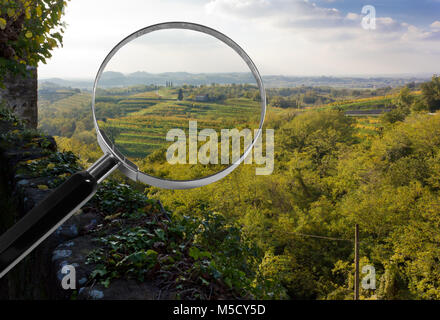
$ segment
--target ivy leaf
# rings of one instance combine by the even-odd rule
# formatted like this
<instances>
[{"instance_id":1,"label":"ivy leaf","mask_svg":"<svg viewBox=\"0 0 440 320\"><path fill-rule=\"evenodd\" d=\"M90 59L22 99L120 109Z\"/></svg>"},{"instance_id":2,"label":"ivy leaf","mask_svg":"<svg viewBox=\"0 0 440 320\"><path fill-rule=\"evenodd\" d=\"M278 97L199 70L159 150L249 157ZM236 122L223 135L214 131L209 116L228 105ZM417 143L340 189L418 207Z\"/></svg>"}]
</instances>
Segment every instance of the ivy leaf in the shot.
<instances>
[{"instance_id":1,"label":"ivy leaf","mask_svg":"<svg viewBox=\"0 0 440 320\"><path fill-rule=\"evenodd\" d=\"M224 279L224 281L231 289L233 287L231 279L227 277L227 278Z\"/></svg>"},{"instance_id":2,"label":"ivy leaf","mask_svg":"<svg viewBox=\"0 0 440 320\"><path fill-rule=\"evenodd\" d=\"M196 247L191 247L189 250L189 256L193 258L194 260L198 260L200 256L200 250Z\"/></svg>"},{"instance_id":3,"label":"ivy leaf","mask_svg":"<svg viewBox=\"0 0 440 320\"><path fill-rule=\"evenodd\" d=\"M110 279L108 278L102 281L101 282L102 285L106 288L108 288L110 284Z\"/></svg>"},{"instance_id":4,"label":"ivy leaf","mask_svg":"<svg viewBox=\"0 0 440 320\"><path fill-rule=\"evenodd\" d=\"M91 276L93 278L94 278L98 276L102 277L106 275L108 271L107 271L106 267L102 265L98 265L96 269L92 271Z\"/></svg>"},{"instance_id":5,"label":"ivy leaf","mask_svg":"<svg viewBox=\"0 0 440 320\"><path fill-rule=\"evenodd\" d=\"M164 230L157 228L159 229L155 229L155 233L159 238L160 240L165 241L166 239Z\"/></svg>"},{"instance_id":6,"label":"ivy leaf","mask_svg":"<svg viewBox=\"0 0 440 320\"><path fill-rule=\"evenodd\" d=\"M155 259L157 258L158 254L155 250L150 249L146 251L146 254L147 256L152 258Z\"/></svg>"},{"instance_id":7,"label":"ivy leaf","mask_svg":"<svg viewBox=\"0 0 440 320\"><path fill-rule=\"evenodd\" d=\"M26 19L30 19L31 17L31 7L27 7L25 11L25 15Z\"/></svg>"},{"instance_id":8,"label":"ivy leaf","mask_svg":"<svg viewBox=\"0 0 440 320\"><path fill-rule=\"evenodd\" d=\"M199 277L200 280L202 281L203 285L209 286L210 284L210 282L209 282L205 279L203 277Z\"/></svg>"},{"instance_id":9,"label":"ivy leaf","mask_svg":"<svg viewBox=\"0 0 440 320\"><path fill-rule=\"evenodd\" d=\"M15 14L15 13L14 9L10 8L7 9L7 14L9 17L13 17Z\"/></svg>"},{"instance_id":10,"label":"ivy leaf","mask_svg":"<svg viewBox=\"0 0 440 320\"><path fill-rule=\"evenodd\" d=\"M5 19L4 18L0 18L0 29L3 30L6 28L6 23L7 23Z\"/></svg>"},{"instance_id":11,"label":"ivy leaf","mask_svg":"<svg viewBox=\"0 0 440 320\"><path fill-rule=\"evenodd\" d=\"M37 6L36 9L36 13L37 17L40 17L42 15L42 11L41 6Z\"/></svg>"}]
</instances>

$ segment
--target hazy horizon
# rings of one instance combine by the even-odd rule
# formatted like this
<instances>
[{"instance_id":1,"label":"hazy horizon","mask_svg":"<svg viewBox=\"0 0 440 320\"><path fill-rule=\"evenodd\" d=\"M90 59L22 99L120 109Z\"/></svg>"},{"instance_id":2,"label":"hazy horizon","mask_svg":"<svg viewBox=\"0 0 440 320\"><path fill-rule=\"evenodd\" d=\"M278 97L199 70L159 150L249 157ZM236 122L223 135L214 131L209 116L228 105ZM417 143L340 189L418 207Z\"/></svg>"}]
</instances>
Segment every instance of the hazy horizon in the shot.
<instances>
[{"instance_id":1,"label":"hazy horizon","mask_svg":"<svg viewBox=\"0 0 440 320\"><path fill-rule=\"evenodd\" d=\"M267 74L259 73L263 77L277 76L288 77L308 77L312 78L327 77L339 78L348 77L368 78L379 77L383 78L387 77L391 78L424 77L430 77L436 74L440 74L440 72L434 72L405 73L375 74L323 74L319 75L307 74ZM240 73L245 74L248 72L202 72L196 73L184 71L166 72L159 72L159 73L140 70L142 71L137 71L128 73L124 73L116 71L107 71L103 73L112 72L122 73L125 77L134 73L146 73L154 75L157 75L169 73L176 73L199 74L231 74L235 73L240 74ZM63 77L59 76L47 77L43 77L39 76L39 80L61 79L66 80L94 80L95 77Z\"/></svg>"},{"instance_id":2,"label":"hazy horizon","mask_svg":"<svg viewBox=\"0 0 440 320\"><path fill-rule=\"evenodd\" d=\"M171 82L175 88L184 85L209 85L213 83L221 85L236 84L247 84L256 85L256 81L250 72L220 73L197 73L181 72L151 73L140 71L126 74L111 72L110 73L104 72L98 84L98 88L108 89L144 85L166 86ZM281 88L305 86L314 87L353 88L365 89L403 86L412 82L419 83L427 81L433 76L430 72L425 74L377 75L362 76L358 75L332 76L323 75L319 76L304 76L274 75L262 75L262 79L266 88ZM69 78L54 77L52 78L39 79L40 86L47 89L51 87L69 87L90 90L93 86L94 78Z\"/></svg>"}]
</instances>

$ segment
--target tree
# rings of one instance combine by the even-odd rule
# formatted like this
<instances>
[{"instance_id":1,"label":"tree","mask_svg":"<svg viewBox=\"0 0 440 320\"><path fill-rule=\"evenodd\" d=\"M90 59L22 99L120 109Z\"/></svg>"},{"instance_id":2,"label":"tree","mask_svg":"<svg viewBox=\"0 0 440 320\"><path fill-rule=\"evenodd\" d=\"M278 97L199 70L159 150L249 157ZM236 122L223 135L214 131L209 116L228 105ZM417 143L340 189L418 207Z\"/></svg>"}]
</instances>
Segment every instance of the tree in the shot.
<instances>
[{"instance_id":1,"label":"tree","mask_svg":"<svg viewBox=\"0 0 440 320\"><path fill-rule=\"evenodd\" d=\"M400 108L396 108L388 112L385 112L381 117L382 120L389 123L394 123L402 121L404 121L407 115L409 114Z\"/></svg>"},{"instance_id":2,"label":"tree","mask_svg":"<svg viewBox=\"0 0 440 320\"><path fill-rule=\"evenodd\" d=\"M429 109L429 108L425 103L423 96L419 96L414 99L414 101L412 107L411 106L412 111L419 112L424 111L428 111Z\"/></svg>"},{"instance_id":3,"label":"tree","mask_svg":"<svg viewBox=\"0 0 440 320\"><path fill-rule=\"evenodd\" d=\"M409 109L413 103L414 101L414 97L411 93L411 90L407 87L403 87L400 91L398 96L394 99L393 98L393 103L398 107L402 109Z\"/></svg>"},{"instance_id":4,"label":"tree","mask_svg":"<svg viewBox=\"0 0 440 320\"><path fill-rule=\"evenodd\" d=\"M176 98L180 101L183 100L183 92L181 88L180 88L178 92L178 98Z\"/></svg>"},{"instance_id":5,"label":"tree","mask_svg":"<svg viewBox=\"0 0 440 320\"><path fill-rule=\"evenodd\" d=\"M281 96L274 96L270 101L270 105L274 107L281 108L297 108L298 106L298 101L294 99L296 98L291 97L285 98Z\"/></svg>"},{"instance_id":6,"label":"tree","mask_svg":"<svg viewBox=\"0 0 440 320\"><path fill-rule=\"evenodd\" d=\"M431 81L426 83L421 84L423 100L432 112L440 109L440 76L434 75Z\"/></svg>"},{"instance_id":7,"label":"tree","mask_svg":"<svg viewBox=\"0 0 440 320\"><path fill-rule=\"evenodd\" d=\"M284 99L280 96L274 96L274 97L270 99L270 105L273 107L282 108L283 106L283 101Z\"/></svg>"},{"instance_id":8,"label":"tree","mask_svg":"<svg viewBox=\"0 0 440 320\"><path fill-rule=\"evenodd\" d=\"M65 24L60 21L64 11L67 2L63 0L2 0L0 8L0 85L6 73L10 72L14 74L26 75L26 66L32 66L36 67L40 61L46 64L46 59L51 57L51 50L62 44L62 35L64 31ZM53 32L54 28L58 31Z\"/></svg>"},{"instance_id":9,"label":"tree","mask_svg":"<svg viewBox=\"0 0 440 320\"><path fill-rule=\"evenodd\" d=\"M381 117L382 120L389 123L394 123L404 121L407 116L411 113L411 109L417 101L413 94L412 96L411 90L407 87L403 87L400 91L398 96L391 101L391 105L393 105L397 108L395 108L389 112L384 113Z\"/></svg>"}]
</instances>

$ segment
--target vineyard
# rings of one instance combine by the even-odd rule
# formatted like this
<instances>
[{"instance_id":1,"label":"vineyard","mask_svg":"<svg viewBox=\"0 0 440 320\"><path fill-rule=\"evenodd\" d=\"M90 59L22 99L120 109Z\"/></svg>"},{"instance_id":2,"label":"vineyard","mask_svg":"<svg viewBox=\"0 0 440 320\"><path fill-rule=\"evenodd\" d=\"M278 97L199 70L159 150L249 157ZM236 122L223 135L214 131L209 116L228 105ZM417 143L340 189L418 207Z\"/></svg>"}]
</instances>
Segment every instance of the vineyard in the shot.
<instances>
[{"instance_id":1,"label":"vineyard","mask_svg":"<svg viewBox=\"0 0 440 320\"><path fill-rule=\"evenodd\" d=\"M145 158L153 152L172 143L166 140L167 133L172 129L181 129L188 133L188 121L197 121L197 130L212 129L219 133L221 129L231 129L236 128L240 130L244 128L257 129L260 118L260 103L246 98L236 98L205 102L186 100L179 101L176 96L172 94L173 89L161 89L158 94L153 92L139 93L129 96L114 96L107 94L97 98L96 109L99 125L120 150L132 160ZM164 95L171 98L163 98Z\"/></svg>"}]
</instances>

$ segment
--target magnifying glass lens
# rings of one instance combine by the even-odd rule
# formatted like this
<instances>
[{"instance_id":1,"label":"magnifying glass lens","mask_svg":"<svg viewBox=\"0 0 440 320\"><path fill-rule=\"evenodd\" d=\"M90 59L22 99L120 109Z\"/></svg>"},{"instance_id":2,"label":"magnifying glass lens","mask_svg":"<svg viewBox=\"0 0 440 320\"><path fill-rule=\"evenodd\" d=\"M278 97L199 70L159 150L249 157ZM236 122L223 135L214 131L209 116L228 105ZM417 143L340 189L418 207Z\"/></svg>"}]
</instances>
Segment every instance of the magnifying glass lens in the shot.
<instances>
[{"instance_id":1,"label":"magnifying glass lens","mask_svg":"<svg viewBox=\"0 0 440 320\"><path fill-rule=\"evenodd\" d=\"M193 30L175 29L167 29L149 33L136 38L122 46L108 62L96 87L95 106L95 114L98 126L115 148L147 175L162 179L173 180L189 180L200 179L217 173L231 166L243 156L254 138L261 121L261 106L260 91L254 76L243 58L229 46L213 36Z\"/></svg>"}]
</instances>

